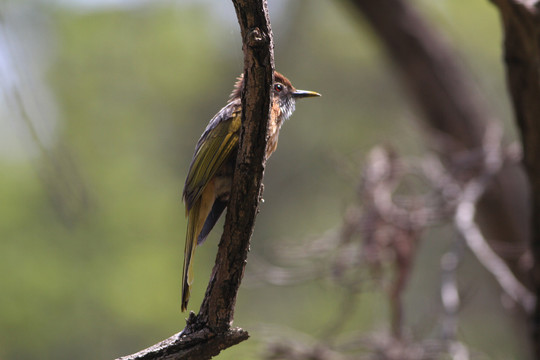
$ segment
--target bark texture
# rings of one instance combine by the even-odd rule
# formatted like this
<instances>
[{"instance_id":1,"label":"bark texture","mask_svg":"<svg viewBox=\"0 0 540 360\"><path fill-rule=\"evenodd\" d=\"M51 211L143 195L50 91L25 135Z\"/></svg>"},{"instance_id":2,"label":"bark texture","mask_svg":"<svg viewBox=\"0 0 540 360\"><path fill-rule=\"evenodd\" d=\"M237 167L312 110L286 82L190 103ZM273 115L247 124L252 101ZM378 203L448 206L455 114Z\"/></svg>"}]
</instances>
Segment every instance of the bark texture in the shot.
<instances>
[{"instance_id":1,"label":"bark texture","mask_svg":"<svg viewBox=\"0 0 540 360\"><path fill-rule=\"evenodd\" d=\"M265 1L233 0L240 25L243 42L245 87L242 99L242 128L236 166L224 230L220 243L216 261L198 317L202 321L212 328L220 331L229 327L233 319L236 296L243 275L249 247L249 241L252 234L260 198L262 194L262 181L265 165L266 134L271 105L271 95L270 91L273 81L274 64L272 35Z\"/></svg>"},{"instance_id":2,"label":"bark texture","mask_svg":"<svg viewBox=\"0 0 540 360\"><path fill-rule=\"evenodd\" d=\"M242 126L236 166L223 234L220 241L218 252L210 280L198 316L191 312L184 330L163 341L135 354L120 358L124 360L136 360L209 359L225 349L247 339L249 333L239 328L231 328L234 316L234 309L237 293L244 273L249 245L262 192L262 181L264 173L267 126L271 107L271 89L274 71L273 44L266 0L233 0L241 30L244 55L244 68L245 86L242 98Z\"/></svg>"}]
</instances>

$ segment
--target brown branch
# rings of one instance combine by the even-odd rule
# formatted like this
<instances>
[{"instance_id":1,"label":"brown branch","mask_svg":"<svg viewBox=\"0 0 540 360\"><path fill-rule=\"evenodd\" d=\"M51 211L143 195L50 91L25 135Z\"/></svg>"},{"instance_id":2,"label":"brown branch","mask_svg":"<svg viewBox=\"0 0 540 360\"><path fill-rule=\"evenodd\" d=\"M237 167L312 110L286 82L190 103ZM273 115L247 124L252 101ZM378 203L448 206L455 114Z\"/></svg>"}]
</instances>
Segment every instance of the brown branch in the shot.
<instances>
[{"instance_id":1,"label":"brown branch","mask_svg":"<svg viewBox=\"0 0 540 360\"><path fill-rule=\"evenodd\" d=\"M267 127L271 106L271 86L273 82L274 65L273 56L273 43L266 0L233 0L241 30L244 55L244 69L245 87L242 96L242 125L239 148L233 182L223 234L221 238L214 268L198 315L191 314L183 331L141 352L122 358L123 360L186 359L210 359L224 349L234 345L248 338L248 332L238 328L231 328L236 297L243 275L259 202L262 192L262 182L264 171Z\"/></svg>"},{"instance_id":2,"label":"brown branch","mask_svg":"<svg viewBox=\"0 0 540 360\"><path fill-rule=\"evenodd\" d=\"M464 74L459 61L443 37L436 33L409 2L401 0L383 0L377 1L349 0L352 4L360 10L381 40L410 95L417 102L419 110L424 114L423 120L430 129L435 129L458 149L474 148L481 142L485 121L489 114L480 104L479 95L474 86Z\"/></svg>"},{"instance_id":3,"label":"brown branch","mask_svg":"<svg viewBox=\"0 0 540 360\"><path fill-rule=\"evenodd\" d=\"M146 349L134 354L116 359L119 360L163 360L184 359L188 360L193 359L208 359L219 354L220 351L247 339L249 336L247 332L239 328L233 328L221 333L214 334L207 327L200 330L192 332L188 335L184 335L185 330Z\"/></svg>"},{"instance_id":4,"label":"brown branch","mask_svg":"<svg viewBox=\"0 0 540 360\"><path fill-rule=\"evenodd\" d=\"M274 68L272 35L267 10L266 1L233 0L240 25L243 42L245 91L242 98L242 128L234 178L223 235L220 242L216 261L199 314L197 318L217 330L228 329L233 319L236 296L244 271L251 236L262 190L262 180L264 172L267 126L270 112L271 100L270 90L272 85Z\"/></svg>"},{"instance_id":5,"label":"brown branch","mask_svg":"<svg viewBox=\"0 0 540 360\"><path fill-rule=\"evenodd\" d=\"M524 162L532 193L532 213L530 225L532 229L531 247L533 259L532 281L536 298L540 299L540 120L540 22L540 1L498 0L491 0L499 9L504 29L504 60L507 73L507 81L513 105L515 117L520 130L523 146ZM532 338L536 359L540 359L540 301L537 301L535 312L532 319Z\"/></svg>"},{"instance_id":6,"label":"brown branch","mask_svg":"<svg viewBox=\"0 0 540 360\"><path fill-rule=\"evenodd\" d=\"M487 125L495 118L484 102L480 91L444 37L425 21L410 2L402 0L381 0L377 1L349 0L348 2L361 12L380 38L407 92L416 104L423 115L420 119L428 133L426 140L439 151L439 157L452 173L458 154L465 152L477 151L481 157L483 136ZM496 177L482 198L477 216L482 229L486 233L488 238L500 243L525 244L529 238L529 234L525 219L527 215L527 189L524 177L519 166L505 167ZM524 271L517 260L504 258L504 254L500 254L523 284L530 284L528 275ZM461 180L465 182L476 175L482 169L472 168Z\"/></svg>"}]
</instances>

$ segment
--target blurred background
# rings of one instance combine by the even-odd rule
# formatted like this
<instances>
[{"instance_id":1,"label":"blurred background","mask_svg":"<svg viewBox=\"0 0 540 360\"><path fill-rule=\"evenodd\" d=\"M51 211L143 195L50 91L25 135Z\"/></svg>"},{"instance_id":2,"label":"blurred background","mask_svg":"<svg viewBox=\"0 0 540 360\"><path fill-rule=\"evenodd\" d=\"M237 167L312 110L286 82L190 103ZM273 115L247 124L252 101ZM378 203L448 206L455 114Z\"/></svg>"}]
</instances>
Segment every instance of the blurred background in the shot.
<instances>
[{"instance_id":1,"label":"blurred background","mask_svg":"<svg viewBox=\"0 0 540 360\"><path fill-rule=\"evenodd\" d=\"M181 192L196 141L213 115L226 103L236 77L244 70L239 28L231 1L62 0L46 1L1 0L0 11L0 359L110 359L138 351L183 329L186 315L179 311L185 223ZM278 150L266 166L264 199L252 239L246 275L238 297L234 324L250 331L251 339L221 353L219 359L251 359L263 357L269 338L295 334L309 342L321 336L338 311L343 292L329 280L308 280L287 286L274 286L255 280L259 258L266 263L279 262L276 246L286 249L339 227L355 192L366 153L376 144L388 144L404 155L419 155L426 151L415 107L411 104L371 29L342 2L271 0L269 5L274 35L276 68L287 76L297 88L320 92L324 97L299 102L295 113L282 129ZM504 120L505 138L513 140L515 133L505 87L501 56L501 32L497 13L487 0L414 0L414 5L450 42L474 76L494 113ZM501 305L499 285L467 252L459 271L466 296L461 311L459 338L487 359L526 359L527 335L524 323ZM405 324L411 337L431 337L440 303L440 257L453 244L456 234L443 224L425 233L405 297ZM375 334L389 331L389 309L384 292L368 288L357 297L359 306L340 330ZM220 222L205 244L197 250L190 310L197 311L207 284L222 227Z\"/></svg>"}]
</instances>

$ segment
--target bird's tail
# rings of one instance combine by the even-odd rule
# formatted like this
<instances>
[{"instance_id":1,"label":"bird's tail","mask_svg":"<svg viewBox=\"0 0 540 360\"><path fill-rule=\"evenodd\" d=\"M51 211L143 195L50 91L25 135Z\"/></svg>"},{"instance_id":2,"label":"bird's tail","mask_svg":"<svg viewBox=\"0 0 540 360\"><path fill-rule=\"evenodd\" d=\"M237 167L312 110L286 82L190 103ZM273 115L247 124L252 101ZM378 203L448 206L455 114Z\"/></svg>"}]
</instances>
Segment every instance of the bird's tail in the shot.
<instances>
[{"instance_id":1,"label":"bird's tail","mask_svg":"<svg viewBox=\"0 0 540 360\"><path fill-rule=\"evenodd\" d=\"M193 266L192 262L197 244L197 235L199 231L199 217L201 202L198 200L188 212L188 220L185 245L184 259L182 281L182 301L181 308L182 312L186 311L190 295L190 288L193 281Z\"/></svg>"},{"instance_id":2,"label":"bird's tail","mask_svg":"<svg viewBox=\"0 0 540 360\"><path fill-rule=\"evenodd\" d=\"M196 246L199 241L200 235L215 201L214 182L210 181L203 191L199 199L195 201L193 205L187 211L188 222L187 227L183 269L182 284L182 303L181 307L182 311L186 310L190 295L190 288L194 278L193 273L192 264Z\"/></svg>"}]
</instances>

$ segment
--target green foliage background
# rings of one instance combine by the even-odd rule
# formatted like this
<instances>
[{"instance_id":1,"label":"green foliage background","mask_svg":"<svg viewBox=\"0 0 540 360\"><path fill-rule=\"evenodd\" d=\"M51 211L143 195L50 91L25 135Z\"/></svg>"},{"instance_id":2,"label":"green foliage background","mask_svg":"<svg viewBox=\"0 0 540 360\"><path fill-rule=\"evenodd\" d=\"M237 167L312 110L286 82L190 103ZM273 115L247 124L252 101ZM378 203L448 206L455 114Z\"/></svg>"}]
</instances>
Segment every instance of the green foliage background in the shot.
<instances>
[{"instance_id":1,"label":"green foliage background","mask_svg":"<svg viewBox=\"0 0 540 360\"><path fill-rule=\"evenodd\" d=\"M135 352L181 330L185 324L179 301L185 225L181 191L195 143L210 118L225 104L235 79L243 68L241 42L232 4L163 2L114 7L78 7L65 2L19 2L25 12L39 14L49 32L45 80L59 109L54 140L42 153L24 145L24 156L12 157L5 149L0 158L0 359L109 359ZM313 1L271 2L277 68L288 76L298 88L320 91L324 97L298 103L295 115L283 128L279 149L267 165L264 200L251 246L253 254L272 260L272 245L294 242L338 226L343 212L355 191L356 176L365 153L375 144L387 143L410 155L424 150L416 109L411 105L371 30L343 2ZM316 336L336 312L340 293L328 282L312 282L292 287L242 287L237 304L235 324L251 331L252 339L221 354L220 359L253 359L264 350L265 324L287 327ZM500 31L496 13L487 1L416 1L423 13L451 40L477 78L495 112L505 119L510 139L513 133L500 60ZM467 266L460 270L470 293L463 312L462 339L495 359L524 358L525 331L499 304L497 286L469 255ZM437 229L426 235L407 297L407 322L424 335L429 335L429 317L439 306L437 283L440 256L455 236L446 229ZM387 308L384 294L369 291L361 296L362 307L345 328L379 332L387 328ZM220 224L196 256L196 279L190 306L197 311L212 267L221 228Z\"/></svg>"}]
</instances>

